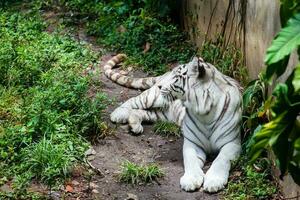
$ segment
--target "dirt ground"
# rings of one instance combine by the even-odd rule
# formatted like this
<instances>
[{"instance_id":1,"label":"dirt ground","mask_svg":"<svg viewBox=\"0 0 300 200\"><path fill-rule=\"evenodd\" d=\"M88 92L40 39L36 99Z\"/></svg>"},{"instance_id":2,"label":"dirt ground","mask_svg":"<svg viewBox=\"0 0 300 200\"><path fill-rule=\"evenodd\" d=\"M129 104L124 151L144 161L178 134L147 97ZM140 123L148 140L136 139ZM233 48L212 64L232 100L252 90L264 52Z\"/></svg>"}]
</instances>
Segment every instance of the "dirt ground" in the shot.
<instances>
[{"instance_id":1,"label":"dirt ground","mask_svg":"<svg viewBox=\"0 0 300 200\"><path fill-rule=\"evenodd\" d=\"M152 125L145 125L143 134L136 136L129 133L126 126L112 124L109 120L109 115L117 106L131 97L138 95L140 91L125 88L114 83L101 74L100 77L102 84L101 90L107 93L108 97L116 102L106 108L105 112L104 119L110 128L114 129L115 134L105 138L92 147L96 152L91 157L91 164L95 167L102 170L104 174L103 177L96 175L88 178L82 170L78 170L78 173L74 172L73 180L61 189L65 193L54 192L50 195L52 199L103 199L107 200L114 199L150 200L154 199L165 200L210 200L219 199L219 194L208 194L201 190L192 193L188 193L181 190L179 184L180 177L183 175L182 144L182 138L166 138L153 133ZM157 181L149 184L134 186L119 182L118 177L120 170L120 164L126 160L132 161L139 164L144 164L154 162L163 169L165 176ZM101 47L96 45L94 38L86 35L84 29L80 28L74 30L74 36L78 41L89 43L94 51L103 51ZM59 19L58 15L52 12L44 13L45 18L51 24L46 31L52 32ZM138 77L143 77L147 74L138 71L129 74ZM110 53L102 57L101 66L111 57Z\"/></svg>"}]
</instances>

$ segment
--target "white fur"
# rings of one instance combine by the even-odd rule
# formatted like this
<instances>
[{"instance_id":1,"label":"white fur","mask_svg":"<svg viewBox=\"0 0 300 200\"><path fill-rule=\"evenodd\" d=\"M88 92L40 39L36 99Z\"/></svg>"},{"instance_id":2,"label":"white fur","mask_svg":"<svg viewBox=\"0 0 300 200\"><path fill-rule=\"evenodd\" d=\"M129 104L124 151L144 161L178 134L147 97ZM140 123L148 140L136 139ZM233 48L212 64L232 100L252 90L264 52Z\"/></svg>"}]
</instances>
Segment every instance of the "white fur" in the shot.
<instances>
[{"instance_id":1,"label":"white fur","mask_svg":"<svg viewBox=\"0 0 300 200\"><path fill-rule=\"evenodd\" d=\"M128 123L134 133L139 133L143 132L142 121L155 121L159 119L163 119L175 122L182 127L182 131L184 136L183 155L184 163L184 174L180 180L180 185L183 190L188 191L193 191L200 188L203 185L204 190L208 192L216 192L224 188L227 183L228 179L231 162L239 156L241 148L240 139L240 124L242 112L241 105L241 94L239 85L232 79L222 74L212 65L204 63L202 59L195 58L181 68L178 67L162 76L155 85L141 94L128 100L115 110L111 115L111 120L118 123ZM206 160L206 154L219 153L209 169L205 175L202 169ZM181 86L175 84L183 84L184 89L182 95L173 89ZM174 101L166 98L164 94L169 92L178 99ZM180 73L181 81L176 81L176 73ZM188 83L181 80L183 76L188 76ZM205 71L205 75L201 76L201 66ZM182 73L186 70L187 73Z\"/></svg>"}]
</instances>

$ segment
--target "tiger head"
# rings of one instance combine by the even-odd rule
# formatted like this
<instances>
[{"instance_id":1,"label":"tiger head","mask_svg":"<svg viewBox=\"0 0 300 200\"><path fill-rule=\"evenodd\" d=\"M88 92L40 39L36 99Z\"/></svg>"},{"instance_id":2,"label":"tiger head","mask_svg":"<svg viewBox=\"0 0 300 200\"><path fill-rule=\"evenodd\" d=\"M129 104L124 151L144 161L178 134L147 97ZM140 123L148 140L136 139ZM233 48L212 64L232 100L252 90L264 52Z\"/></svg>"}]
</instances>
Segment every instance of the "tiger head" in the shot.
<instances>
[{"instance_id":1,"label":"tiger head","mask_svg":"<svg viewBox=\"0 0 300 200\"><path fill-rule=\"evenodd\" d=\"M171 100L180 99L184 100L185 98L186 91L190 88L196 87L197 85L201 84L201 80L203 81L205 78L207 71L207 69L208 65L204 62L202 58L198 57L194 57L191 62L181 65L180 65L173 69L170 73L171 73L168 79L169 80L164 81L164 83L159 86L161 92L163 96L170 98Z\"/></svg>"}]
</instances>

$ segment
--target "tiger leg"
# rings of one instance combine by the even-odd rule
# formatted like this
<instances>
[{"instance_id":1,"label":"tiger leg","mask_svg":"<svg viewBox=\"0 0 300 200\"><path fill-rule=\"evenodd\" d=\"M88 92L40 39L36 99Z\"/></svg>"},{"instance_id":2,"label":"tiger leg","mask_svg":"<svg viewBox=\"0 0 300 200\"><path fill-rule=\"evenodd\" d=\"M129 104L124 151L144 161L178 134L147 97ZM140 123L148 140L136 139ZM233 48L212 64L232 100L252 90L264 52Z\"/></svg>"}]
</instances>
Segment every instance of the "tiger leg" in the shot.
<instances>
[{"instance_id":1,"label":"tiger leg","mask_svg":"<svg viewBox=\"0 0 300 200\"><path fill-rule=\"evenodd\" d=\"M182 122L186 114L186 109L183 105L182 101L178 99L171 103L168 109L168 121L170 121L175 123L179 126L182 126Z\"/></svg>"},{"instance_id":2,"label":"tiger leg","mask_svg":"<svg viewBox=\"0 0 300 200\"><path fill-rule=\"evenodd\" d=\"M204 179L204 190L210 192L216 192L224 188L227 183L229 175L229 173L231 165L231 161L237 159L240 153L241 149L240 139L237 139L234 141L226 144L221 148L219 153L215 160L213 162L210 168L207 172Z\"/></svg>"},{"instance_id":3,"label":"tiger leg","mask_svg":"<svg viewBox=\"0 0 300 200\"><path fill-rule=\"evenodd\" d=\"M165 115L164 111L146 110L142 110L132 109L128 119L128 123L130 128L133 133L138 134L142 133L143 132L143 128L142 123L144 121L150 122L154 122L158 120L168 120L166 115Z\"/></svg>"},{"instance_id":4,"label":"tiger leg","mask_svg":"<svg viewBox=\"0 0 300 200\"><path fill-rule=\"evenodd\" d=\"M169 101L161 95L161 94L160 90L158 86L154 86L149 89L143 92L139 95L131 98L121 105L121 107L125 107L135 109L140 109L144 110L156 108L162 108L166 106L168 106Z\"/></svg>"},{"instance_id":5,"label":"tiger leg","mask_svg":"<svg viewBox=\"0 0 300 200\"><path fill-rule=\"evenodd\" d=\"M115 123L127 123L128 121L128 119L132 109L125 107L120 107L122 106L118 107L110 114L110 120Z\"/></svg>"},{"instance_id":6,"label":"tiger leg","mask_svg":"<svg viewBox=\"0 0 300 200\"><path fill-rule=\"evenodd\" d=\"M199 147L186 138L184 138L183 150L184 166L184 175L181 177L180 182L181 188L186 191L193 191L201 187L202 184L204 179L204 173L202 169L206 159L206 155L202 148Z\"/></svg>"},{"instance_id":7,"label":"tiger leg","mask_svg":"<svg viewBox=\"0 0 300 200\"><path fill-rule=\"evenodd\" d=\"M128 120L129 126L130 126L133 133L139 133L143 132L142 122L145 121L150 122L154 122L158 120L175 122L177 125L181 126L182 121L186 113L185 107L183 106L181 101L179 100L175 100L177 101L172 102L169 107L165 110L142 110L132 109L129 116Z\"/></svg>"},{"instance_id":8,"label":"tiger leg","mask_svg":"<svg viewBox=\"0 0 300 200\"><path fill-rule=\"evenodd\" d=\"M166 120L162 111L147 110L135 109L128 108L124 107L118 107L111 115L111 121L118 123L128 123L130 128L132 132L138 134L143 132L142 121L154 122L160 119Z\"/></svg>"},{"instance_id":9,"label":"tiger leg","mask_svg":"<svg viewBox=\"0 0 300 200\"><path fill-rule=\"evenodd\" d=\"M129 114L129 110L135 109L140 110L145 110L155 108L162 108L166 106L167 104L166 100L163 98L158 87L156 86L155 86L143 92L139 95L135 97L133 97L129 99L120 106L113 111L110 116L111 121L118 123L124 123L128 122Z\"/></svg>"}]
</instances>

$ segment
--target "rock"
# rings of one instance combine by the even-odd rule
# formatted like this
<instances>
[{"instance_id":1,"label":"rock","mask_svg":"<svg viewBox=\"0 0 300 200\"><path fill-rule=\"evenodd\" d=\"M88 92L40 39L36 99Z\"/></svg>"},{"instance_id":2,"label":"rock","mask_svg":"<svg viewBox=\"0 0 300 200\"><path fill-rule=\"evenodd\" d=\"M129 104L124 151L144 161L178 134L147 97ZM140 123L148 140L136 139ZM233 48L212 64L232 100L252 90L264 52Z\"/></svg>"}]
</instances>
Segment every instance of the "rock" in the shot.
<instances>
[{"instance_id":1,"label":"rock","mask_svg":"<svg viewBox=\"0 0 300 200\"><path fill-rule=\"evenodd\" d=\"M85 152L85 156L95 155L97 153L92 147L90 148Z\"/></svg>"},{"instance_id":2,"label":"rock","mask_svg":"<svg viewBox=\"0 0 300 200\"><path fill-rule=\"evenodd\" d=\"M94 188L98 188L100 187L96 184L92 182L89 183L90 188L96 189Z\"/></svg>"},{"instance_id":3,"label":"rock","mask_svg":"<svg viewBox=\"0 0 300 200\"><path fill-rule=\"evenodd\" d=\"M78 181L74 180L71 182L73 186L76 186L80 184Z\"/></svg>"},{"instance_id":4,"label":"rock","mask_svg":"<svg viewBox=\"0 0 300 200\"><path fill-rule=\"evenodd\" d=\"M127 196L126 200L138 200L138 196L134 194L130 193L127 193Z\"/></svg>"},{"instance_id":5,"label":"rock","mask_svg":"<svg viewBox=\"0 0 300 200\"><path fill-rule=\"evenodd\" d=\"M61 197L60 193L54 191L50 191L49 194L50 198L53 200L60 200L61 198Z\"/></svg>"},{"instance_id":6,"label":"rock","mask_svg":"<svg viewBox=\"0 0 300 200\"><path fill-rule=\"evenodd\" d=\"M122 131L129 132L129 126L127 125L123 125L119 126Z\"/></svg>"},{"instance_id":7,"label":"rock","mask_svg":"<svg viewBox=\"0 0 300 200\"><path fill-rule=\"evenodd\" d=\"M99 194L99 191L95 189L94 190L93 188L92 193L97 194Z\"/></svg>"},{"instance_id":8,"label":"rock","mask_svg":"<svg viewBox=\"0 0 300 200\"><path fill-rule=\"evenodd\" d=\"M120 70L119 74L120 73L122 75L128 75L128 72L124 71L125 70Z\"/></svg>"},{"instance_id":9,"label":"rock","mask_svg":"<svg viewBox=\"0 0 300 200\"><path fill-rule=\"evenodd\" d=\"M95 156L93 155L89 155L87 159L89 160L87 161L91 161L95 159Z\"/></svg>"}]
</instances>

